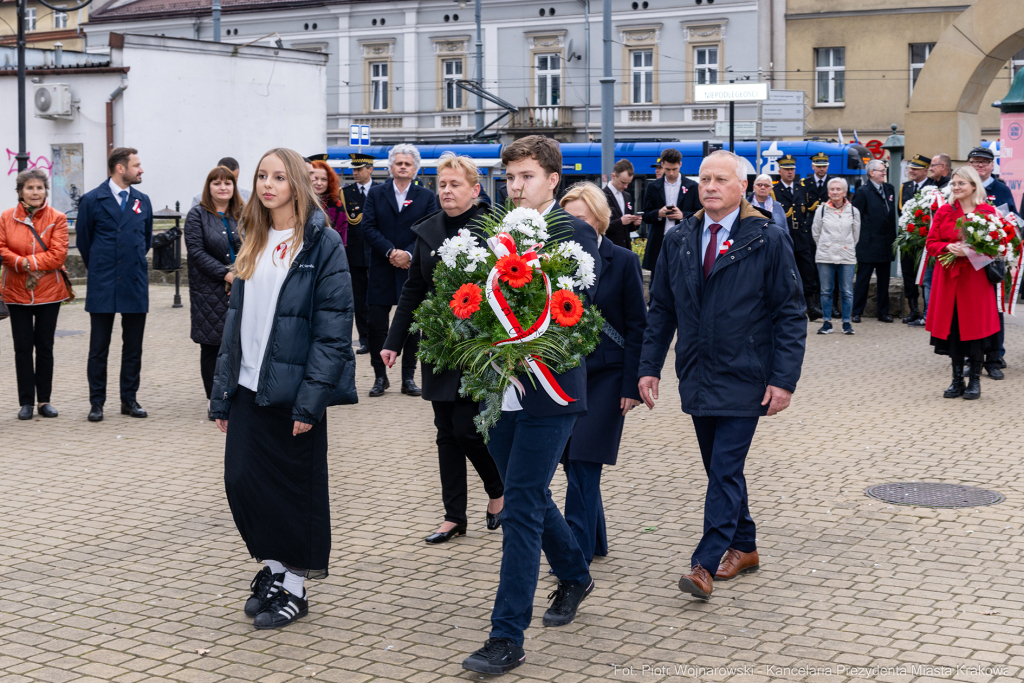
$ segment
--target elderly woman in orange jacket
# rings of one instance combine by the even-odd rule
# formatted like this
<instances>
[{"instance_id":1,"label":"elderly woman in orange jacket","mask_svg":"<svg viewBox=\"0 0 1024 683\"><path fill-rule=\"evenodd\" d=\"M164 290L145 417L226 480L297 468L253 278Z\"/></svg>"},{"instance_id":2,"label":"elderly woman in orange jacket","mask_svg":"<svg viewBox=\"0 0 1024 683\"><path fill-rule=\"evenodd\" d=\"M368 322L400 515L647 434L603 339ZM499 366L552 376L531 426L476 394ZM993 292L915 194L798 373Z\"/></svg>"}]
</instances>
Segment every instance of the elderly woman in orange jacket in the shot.
<instances>
[{"instance_id":1,"label":"elderly woman in orange jacket","mask_svg":"<svg viewBox=\"0 0 1024 683\"><path fill-rule=\"evenodd\" d=\"M32 419L37 398L40 417L58 417L58 411L49 403L52 385L54 336L61 302L70 297L62 272L68 251L68 230L66 216L47 204L49 178L42 170L32 169L18 174L16 182L19 204L0 215L0 255L3 265L3 276L0 280L0 292L9 309L15 352L16 373L20 405L19 420ZM33 347L35 351L35 363L33 368Z\"/></svg>"}]
</instances>

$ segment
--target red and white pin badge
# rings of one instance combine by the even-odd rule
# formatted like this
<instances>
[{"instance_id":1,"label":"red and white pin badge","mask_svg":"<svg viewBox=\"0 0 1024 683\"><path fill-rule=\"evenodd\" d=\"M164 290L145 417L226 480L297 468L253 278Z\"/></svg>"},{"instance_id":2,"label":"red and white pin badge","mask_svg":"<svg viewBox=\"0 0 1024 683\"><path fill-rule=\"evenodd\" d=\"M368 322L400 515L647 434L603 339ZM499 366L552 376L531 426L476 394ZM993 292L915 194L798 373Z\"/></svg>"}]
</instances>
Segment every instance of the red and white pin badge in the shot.
<instances>
[{"instance_id":1,"label":"red and white pin badge","mask_svg":"<svg viewBox=\"0 0 1024 683\"><path fill-rule=\"evenodd\" d=\"M288 246L287 242L283 242L278 244L274 251L274 259L279 262L283 262L285 258Z\"/></svg>"},{"instance_id":2,"label":"red and white pin badge","mask_svg":"<svg viewBox=\"0 0 1024 683\"><path fill-rule=\"evenodd\" d=\"M723 243L719 251L719 255L725 254L732 245L734 241L730 240L723 241Z\"/></svg>"},{"instance_id":3,"label":"red and white pin badge","mask_svg":"<svg viewBox=\"0 0 1024 683\"><path fill-rule=\"evenodd\" d=\"M141 214L140 201L139 199L136 199L133 206L133 211L138 214Z\"/></svg>"},{"instance_id":4,"label":"red and white pin badge","mask_svg":"<svg viewBox=\"0 0 1024 683\"><path fill-rule=\"evenodd\" d=\"M412 204L413 202L413 200L405 200L403 203L403 207L406 207Z\"/></svg>"}]
</instances>

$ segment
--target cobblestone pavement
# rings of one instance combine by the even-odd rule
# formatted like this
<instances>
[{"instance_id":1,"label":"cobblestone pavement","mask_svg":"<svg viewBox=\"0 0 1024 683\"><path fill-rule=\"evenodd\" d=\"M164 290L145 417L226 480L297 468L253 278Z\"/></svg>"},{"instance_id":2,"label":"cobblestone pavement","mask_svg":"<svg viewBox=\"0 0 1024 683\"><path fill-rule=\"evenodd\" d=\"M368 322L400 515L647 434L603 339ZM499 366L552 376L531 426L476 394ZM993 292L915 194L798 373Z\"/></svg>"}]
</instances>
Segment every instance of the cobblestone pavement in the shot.
<instances>
[{"instance_id":1,"label":"cobblestone pavement","mask_svg":"<svg viewBox=\"0 0 1024 683\"><path fill-rule=\"evenodd\" d=\"M747 466L752 511L758 524L762 571L717 586L708 604L683 595L675 587L701 531L705 478L689 419L682 415L671 377L655 412L638 409L627 420L619 466L607 469L603 485L612 553L594 562L595 591L570 626L545 630L538 621L554 583L543 565L525 664L502 681L876 680L883 681L1018 681L1024 664L1024 573L1021 566L1024 491L1020 417L1024 385L1024 324L1014 319L1007 330L1007 380L984 379L981 401L942 400L948 367L929 351L926 332L869 320L857 326L857 337L810 335L803 380L787 412L761 422ZM427 402L390 391L381 399L365 398L372 376L365 355L359 357L360 405L329 409L333 544L330 578L310 584L311 615L285 630L256 632L241 610L255 569L232 523L222 486L223 435L206 418L199 371L199 348L188 339L189 308L171 309L172 289L153 286L139 401L151 414L145 421L121 416L112 400L104 423L86 422L88 319L80 302L63 307L58 330L84 333L57 338L54 399L60 419L18 422L10 327L0 324L0 393L6 402L0 421L0 556L6 580L0 600L0 681L291 681L303 678L338 682L480 680L459 667L462 659L485 640L498 574L501 535L484 527L485 493L471 477L469 536L436 548L421 543L442 518L430 407ZM863 495L870 484L912 480L952 482L992 488L1007 496L998 506L955 510L892 506ZM561 473L552 487L558 501L565 491Z\"/></svg>"}]
</instances>

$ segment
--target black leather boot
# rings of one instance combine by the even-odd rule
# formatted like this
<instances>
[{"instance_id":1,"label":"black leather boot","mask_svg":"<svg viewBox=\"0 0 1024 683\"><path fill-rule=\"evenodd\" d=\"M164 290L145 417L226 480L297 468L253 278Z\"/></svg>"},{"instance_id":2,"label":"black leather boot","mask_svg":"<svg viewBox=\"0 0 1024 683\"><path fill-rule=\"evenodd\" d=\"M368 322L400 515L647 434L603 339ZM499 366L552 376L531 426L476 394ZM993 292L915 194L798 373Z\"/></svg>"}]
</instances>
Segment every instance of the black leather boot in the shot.
<instances>
[{"instance_id":1,"label":"black leather boot","mask_svg":"<svg viewBox=\"0 0 1024 683\"><path fill-rule=\"evenodd\" d=\"M982 368L982 362L973 360L970 362L969 379L967 387L963 393L964 400L975 400L980 398L981 394L981 386L980 379Z\"/></svg>"},{"instance_id":2,"label":"black leather boot","mask_svg":"<svg viewBox=\"0 0 1024 683\"><path fill-rule=\"evenodd\" d=\"M944 398L958 398L964 394L964 388L963 358L952 358L952 383L943 393Z\"/></svg>"},{"instance_id":3,"label":"black leather boot","mask_svg":"<svg viewBox=\"0 0 1024 683\"><path fill-rule=\"evenodd\" d=\"M905 325L915 321L921 317L918 306L918 299L914 298L908 300L910 311L909 315L903 318L902 321Z\"/></svg>"}]
</instances>

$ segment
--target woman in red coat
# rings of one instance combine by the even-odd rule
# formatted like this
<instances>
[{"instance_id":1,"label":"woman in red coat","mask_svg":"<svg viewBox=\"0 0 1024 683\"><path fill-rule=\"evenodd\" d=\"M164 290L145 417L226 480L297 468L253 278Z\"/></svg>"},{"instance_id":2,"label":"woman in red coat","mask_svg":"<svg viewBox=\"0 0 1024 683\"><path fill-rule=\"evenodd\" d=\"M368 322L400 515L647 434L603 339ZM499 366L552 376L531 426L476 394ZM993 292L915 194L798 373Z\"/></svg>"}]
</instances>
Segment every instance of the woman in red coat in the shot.
<instances>
[{"instance_id":1,"label":"woman in red coat","mask_svg":"<svg viewBox=\"0 0 1024 683\"><path fill-rule=\"evenodd\" d=\"M926 324L936 353L951 356L953 381L943 394L947 398L980 399L980 376L985 353L998 348L999 321L994 286L988 281L984 268L976 271L965 256L962 234L956 223L968 213L993 214L995 209L985 203L986 195L982 181L973 167L965 166L954 171L950 180L954 203L940 207L935 214L926 244L927 256L936 257L945 252L959 256L949 268L937 263L934 271ZM965 389L963 371L965 358L970 361L969 382Z\"/></svg>"}]
</instances>

